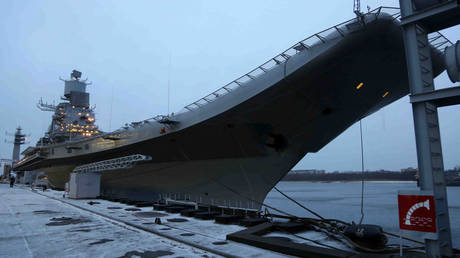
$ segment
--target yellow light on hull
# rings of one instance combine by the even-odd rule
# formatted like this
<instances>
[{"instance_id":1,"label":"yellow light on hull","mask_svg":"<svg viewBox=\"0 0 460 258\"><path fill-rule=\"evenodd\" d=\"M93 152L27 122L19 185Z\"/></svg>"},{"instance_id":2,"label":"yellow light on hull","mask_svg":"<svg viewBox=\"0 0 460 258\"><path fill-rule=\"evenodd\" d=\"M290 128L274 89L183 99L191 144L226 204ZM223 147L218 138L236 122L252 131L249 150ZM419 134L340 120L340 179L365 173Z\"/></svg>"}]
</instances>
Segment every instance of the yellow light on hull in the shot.
<instances>
[{"instance_id":1,"label":"yellow light on hull","mask_svg":"<svg viewBox=\"0 0 460 258\"><path fill-rule=\"evenodd\" d=\"M384 98L390 93L388 91L386 92L382 95L382 98Z\"/></svg>"},{"instance_id":2,"label":"yellow light on hull","mask_svg":"<svg viewBox=\"0 0 460 258\"><path fill-rule=\"evenodd\" d=\"M357 91L358 90L365 84L361 82L362 83L359 83L356 87Z\"/></svg>"}]
</instances>

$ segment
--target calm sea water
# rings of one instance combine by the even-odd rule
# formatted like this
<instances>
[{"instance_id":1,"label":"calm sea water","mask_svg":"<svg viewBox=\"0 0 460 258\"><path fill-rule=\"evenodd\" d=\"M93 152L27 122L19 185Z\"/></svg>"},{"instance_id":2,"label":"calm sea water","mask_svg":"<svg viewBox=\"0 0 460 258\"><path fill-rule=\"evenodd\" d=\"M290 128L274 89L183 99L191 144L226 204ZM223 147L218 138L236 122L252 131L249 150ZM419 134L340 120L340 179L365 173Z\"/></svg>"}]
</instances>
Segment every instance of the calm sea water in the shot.
<instances>
[{"instance_id":1,"label":"calm sea water","mask_svg":"<svg viewBox=\"0 0 460 258\"><path fill-rule=\"evenodd\" d=\"M289 196L315 211L325 218L334 218L350 222L352 221L359 222L360 218L361 188L361 182L326 182L322 183L318 182L280 182L276 187ZM365 182L364 209L365 217L362 223L380 225L387 231L395 233L399 233L397 198L397 194L398 190L417 190L416 182ZM460 187L447 187L450 220L452 233L453 246L460 249ZM274 190L267 195L265 203L297 216L313 217L313 216Z\"/></svg>"}]
</instances>

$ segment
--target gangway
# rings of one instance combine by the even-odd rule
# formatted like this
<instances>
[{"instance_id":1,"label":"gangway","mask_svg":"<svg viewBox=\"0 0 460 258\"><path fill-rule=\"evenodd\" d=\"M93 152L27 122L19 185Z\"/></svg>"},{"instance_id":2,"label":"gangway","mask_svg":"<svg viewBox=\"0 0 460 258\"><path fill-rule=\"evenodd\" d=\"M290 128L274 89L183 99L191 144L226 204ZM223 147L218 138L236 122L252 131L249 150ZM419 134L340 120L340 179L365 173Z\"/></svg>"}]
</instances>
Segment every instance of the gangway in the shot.
<instances>
[{"instance_id":1,"label":"gangway","mask_svg":"<svg viewBox=\"0 0 460 258\"><path fill-rule=\"evenodd\" d=\"M66 185L66 192L68 192L70 198L77 199L96 198L100 196L101 173L113 170L129 169L137 164L137 163L151 160L150 156L138 154L130 155L106 160L82 165L74 168L70 176L70 181Z\"/></svg>"},{"instance_id":2,"label":"gangway","mask_svg":"<svg viewBox=\"0 0 460 258\"><path fill-rule=\"evenodd\" d=\"M94 173L98 172L98 173L110 170L114 170L130 168L139 162L151 160L151 157L145 155L137 154L106 160L101 161L87 164L76 167L73 171L73 173Z\"/></svg>"}]
</instances>

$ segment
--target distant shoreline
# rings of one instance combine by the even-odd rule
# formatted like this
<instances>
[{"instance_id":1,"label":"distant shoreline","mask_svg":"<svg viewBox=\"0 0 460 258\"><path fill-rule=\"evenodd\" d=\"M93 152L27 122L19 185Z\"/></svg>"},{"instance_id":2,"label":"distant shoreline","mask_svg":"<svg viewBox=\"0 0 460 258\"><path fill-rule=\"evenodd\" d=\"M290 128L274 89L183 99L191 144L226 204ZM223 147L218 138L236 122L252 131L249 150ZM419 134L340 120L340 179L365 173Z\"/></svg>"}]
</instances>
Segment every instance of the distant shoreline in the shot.
<instances>
[{"instance_id":1,"label":"distant shoreline","mask_svg":"<svg viewBox=\"0 0 460 258\"><path fill-rule=\"evenodd\" d=\"M341 182L356 181L360 181L363 179L366 181L416 181L416 169L401 172L397 171L387 171L383 170L377 171L365 171L364 173L360 172L353 171L347 172L337 172L327 173L322 170L295 170L288 173L281 181L298 181L321 182L330 182L337 181Z\"/></svg>"},{"instance_id":2,"label":"distant shoreline","mask_svg":"<svg viewBox=\"0 0 460 258\"><path fill-rule=\"evenodd\" d=\"M361 182L361 180L281 180L281 182L303 182L322 183L329 183L338 182L342 183L355 182ZM393 180L387 179L389 180L384 179L382 180L363 180L366 182L414 182L415 184L416 180Z\"/></svg>"}]
</instances>

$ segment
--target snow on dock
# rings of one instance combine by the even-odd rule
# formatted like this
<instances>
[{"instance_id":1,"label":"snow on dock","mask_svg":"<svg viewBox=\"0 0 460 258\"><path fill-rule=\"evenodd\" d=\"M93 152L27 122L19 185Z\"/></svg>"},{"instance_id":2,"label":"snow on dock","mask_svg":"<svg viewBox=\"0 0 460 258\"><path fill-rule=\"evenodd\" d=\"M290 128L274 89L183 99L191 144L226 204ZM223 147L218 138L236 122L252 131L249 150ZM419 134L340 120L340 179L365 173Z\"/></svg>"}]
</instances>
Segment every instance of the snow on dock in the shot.
<instances>
[{"instance_id":1,"label":"snow on dock","mask_svg":"<svg viewBox=\"0 0 460 258\"><path fill-rule=\"evenodd\" d=\"M67 256L90 257L100 257L104 256L117 257L126 257L148 255L154 257L163 255L180 256L216 256L205 251L147 233L106 219L102 217L32 192L31 190L17 187L11 189L5 184L0 184L0 225L2 233L0 237L0 256L5 257L62 257Z\"/></svg>"},{"instance_id":2,"label":"snow on dock","mask_svg":"<svg viewBox=\"0 0 460 258\"><path fill-rule=\"evenodd\" d=\"M62 197L63 192L49 190L45 192L32 190L24 186L15 186L12 190L7 184L0 184L0 225L2 234L0 236L0 257L62 257L66 256L89 257L129 257L133 256L150 257L217 257L221 256L234 257L287 257L278 253L226 240L226 235L244 229L244 227L233 225L221 225L208 221L182 217L177 214L170 214L163 212L153 211L152 207L138 208L129 205L102 200L75 200ZM157 217L161 219L162 225L155 224L154 221Z\"/></svg>"}]
</instances>

